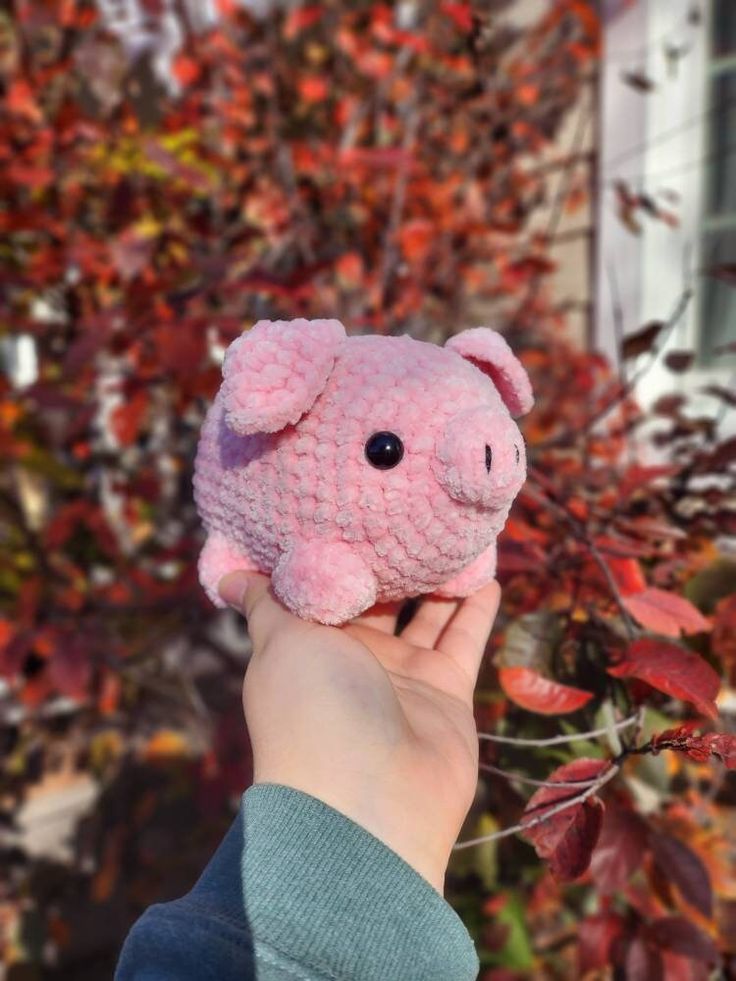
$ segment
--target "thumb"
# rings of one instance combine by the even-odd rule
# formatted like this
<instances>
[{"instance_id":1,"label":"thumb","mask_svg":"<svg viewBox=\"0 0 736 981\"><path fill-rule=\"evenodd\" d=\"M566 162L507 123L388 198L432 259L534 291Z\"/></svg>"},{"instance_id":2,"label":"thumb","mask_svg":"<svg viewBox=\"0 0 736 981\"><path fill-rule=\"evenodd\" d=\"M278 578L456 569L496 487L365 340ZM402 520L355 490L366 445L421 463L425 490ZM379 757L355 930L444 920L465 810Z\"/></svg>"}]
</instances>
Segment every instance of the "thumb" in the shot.
<instances>
[{"instance_id":1,"label":"thumb","mask_svg":"<svg viewBox=\"0 0 736 981\"><path fill-rule=\"evenodd\" d=\"M273 636L277 629L293 617L275 597L271 589L270 579L265 575L253 571L237 570L223 576L218 585L218 592L222 599L247 619L248 629L255 648L260 648Z\"/></svg>"}]
</instances>

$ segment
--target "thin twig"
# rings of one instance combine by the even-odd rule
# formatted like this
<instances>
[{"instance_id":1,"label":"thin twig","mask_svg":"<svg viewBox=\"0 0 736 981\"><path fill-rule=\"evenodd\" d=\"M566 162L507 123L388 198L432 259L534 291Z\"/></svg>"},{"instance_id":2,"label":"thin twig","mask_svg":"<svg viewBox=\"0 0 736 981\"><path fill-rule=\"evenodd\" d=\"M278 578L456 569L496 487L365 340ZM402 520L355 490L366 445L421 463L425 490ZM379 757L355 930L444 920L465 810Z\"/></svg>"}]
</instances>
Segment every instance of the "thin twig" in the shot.
<instances>
[{"instance_id":1,"label":"thin twig","mask_svg":"<svg viewBox=\"0 0 736 981\"><path fill-rule=\"evenodd\" d=\"M537 500L548 506L552 505L556 510L566 521L579 541L584 544L606 580L609 589L622 617L628 635L631 641L636 638L638 630L623 601L622 596L609 567L595 543L590 539L584 527L562 502L557 499L554 489L542 474L534 469L529 467L529 477L537 482L545 492L547 496L537 495ZM527 493L534 493L527 487Z\"/></svg>"},{"instance_id":2,"label":"thin twig","mask_svg":"<svg viewBox=\"0 0 736 981\"><path fill-rule=\"evenodd\" d=\"M487 733L477 733L479 739L497 743L528 747L540 747L563 744L595 738L601 736L607 735L611 729L620 730L636 724L639 714L634 714L612 725L586 731L570 734L566 734L540 739L505 736Z\"/></svg>"},{"instance_id":3,"label":"thin twig","mask_svg":"<svg viewBox=\"0 0 736 981\"><path fill-rule=\"evenodd\" d=\"M579 789L591 785L594 781L593 779L576 781L562 781L542 780L529 777L525 775L510 772L498 767L485 763L481 763L478 768L483 771L492 773L503 777L509 781L515 781L533 786L542 787L563 787Z\"/></svg>"},{"instance_id":4,"label":"thin twig","mask_svg":"<svg viewBox=\"0 0 736 981\"><path fill-rule=\"evenodd\" d=\"M455 851L501 839L521 832L525 832L547 821L552 817L571 807L584 802L618 773L620 769L619 764L613 762L608 769L581 793L550 808L537 817L479 838L471 839L455 844L451 850Z\"/></svg>"},{"instance_id":5,"label":"thin twig","mask_svg":"<svg viewBox=\"0 0 736 981\"><path fill-rule=\"evenodd\" d=\"M694 294L693 288L688 284L679 298L672 313L662 328L659 335L661 341L650 360L623 385L616 383L616 391L606 400L602 406L590 415L575 432L565 432L554 438L536 445L534 450L543 451L559 446L566 446L578 436L589 431L613 409L632 393L638 384L648 372L654 363L662 347L684 315Z\"/></svg>"}]
</instances>

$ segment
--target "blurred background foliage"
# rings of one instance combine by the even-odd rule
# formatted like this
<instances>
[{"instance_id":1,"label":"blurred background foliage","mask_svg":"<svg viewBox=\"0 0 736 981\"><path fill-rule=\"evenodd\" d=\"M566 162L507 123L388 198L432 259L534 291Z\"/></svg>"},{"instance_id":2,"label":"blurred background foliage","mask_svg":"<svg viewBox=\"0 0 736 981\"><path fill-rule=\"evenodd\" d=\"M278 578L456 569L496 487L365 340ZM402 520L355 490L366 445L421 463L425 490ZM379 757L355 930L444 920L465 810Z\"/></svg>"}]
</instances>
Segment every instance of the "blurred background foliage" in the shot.
<instances>
[{"instance_id":1,"label":"blurred background foliage","mask_svg":"<svg viewBox=\"0 0 736 981\"><path fill-rule=\"evenodd\" d=\"M596 72L601 30L594 2L560 0L523 29L505 18L512 0L388 4L323 2L253 14L222 0L216 24L198 29L185 3L174 4L182 39L163 81L148 50L133 58L87 0L4 0L0 14L0 327L5 369L0 375L0 698L2 857L0 919L6 978L109 976L126 929L148 904L186 892L223 834L253 773L239 696L249 643L234 616L211 609L198 584L195 563L204 538L192 503L191 468L199 427L219 381L223 349L258 318L339 316L351 332L407 333L437 343L461 328L485 322L504 330L533 377L538 406L524 422L531 474L503 538L499 564L505 602L476 698L479 731L532 741L521 745L483 740L478 798L461 837L489 840L455 853L447 893L477 941L486 981L533 977L706 978L716 965L729 977L736 951L733 748L736 594L734 471L736 444L713 417L692 416L683 396L641 412L631 382L566 334L566 312L547 285L556 265L549 253L561 215L589 203L589 184L574 167L552 168L547 155ZM639 376L691 299L687 284L661 320L628 339L620 353ZM548 776L560 782L585 781L591 793L520 837L492 835L563 800ZM574 742L545 745L540 739L601 730ZM529 230L541 213L545 231Z\"/></svg>"}]
</instances>

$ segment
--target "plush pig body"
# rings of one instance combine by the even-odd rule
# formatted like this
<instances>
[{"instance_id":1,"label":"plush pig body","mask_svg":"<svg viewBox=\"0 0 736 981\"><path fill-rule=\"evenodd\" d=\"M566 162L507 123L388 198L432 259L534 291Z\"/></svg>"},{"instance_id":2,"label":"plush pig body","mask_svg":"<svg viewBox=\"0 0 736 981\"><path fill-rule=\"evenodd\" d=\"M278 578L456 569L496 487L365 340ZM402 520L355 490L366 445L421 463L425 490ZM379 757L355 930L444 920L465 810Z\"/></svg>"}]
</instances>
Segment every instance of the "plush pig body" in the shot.
<instances>
[{"instance_id":1,"label":"plush pig body","mask_svg":"<svg viewBox=\"0 0 736 981\"><path fill-rule=\"evenodd\" d=\"M199 563L200 581L213 603L222 607L216 584L228 572L245 567L271 574L274 591L285 605L302 618L334 625L350 619L376 603L431 592L446 596L466 596L490 581L495 574L497 537L525 477L525 445L512 417L530 409L533 400L527 375L500 335L484 327L461 332L441 347L404 336L347 336L339 321L260 322L227 348L222 384L203 426L195 464L194 497L208 535Z\"/></svg>"}]
</instances>

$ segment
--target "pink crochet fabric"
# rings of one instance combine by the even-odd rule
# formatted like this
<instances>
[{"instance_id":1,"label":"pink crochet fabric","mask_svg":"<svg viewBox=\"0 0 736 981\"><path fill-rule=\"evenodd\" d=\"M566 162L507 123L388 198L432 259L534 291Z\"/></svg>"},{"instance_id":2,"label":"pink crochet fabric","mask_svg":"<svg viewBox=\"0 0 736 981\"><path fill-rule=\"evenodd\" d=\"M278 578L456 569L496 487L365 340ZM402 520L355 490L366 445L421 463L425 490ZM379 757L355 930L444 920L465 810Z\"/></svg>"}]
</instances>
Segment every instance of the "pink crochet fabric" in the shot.
<instances>
[{"instance_id":1,"label":"pink crochet fabric","mask_svg":"<svg viewBox=\"0 0 736 981\"><path fill-rule=\"evenodd\" d=\"M524 442L512 416L527 412L534 403L528 376L501 335L485 327L462 331L441 347L404 336L348 336L337 320L260 322L229 345L223 367L223 382L203 425L195 463L194 497L208 536L199 561L199 579L213 604L223 607L216 588L221 576L240 567L271 573L273 589L282 602L301 618L331 624L344 623L376 603L432 592L446 596L467 596L494 578L497 538L526 475Z\"/></svg>"}]
</instances>

